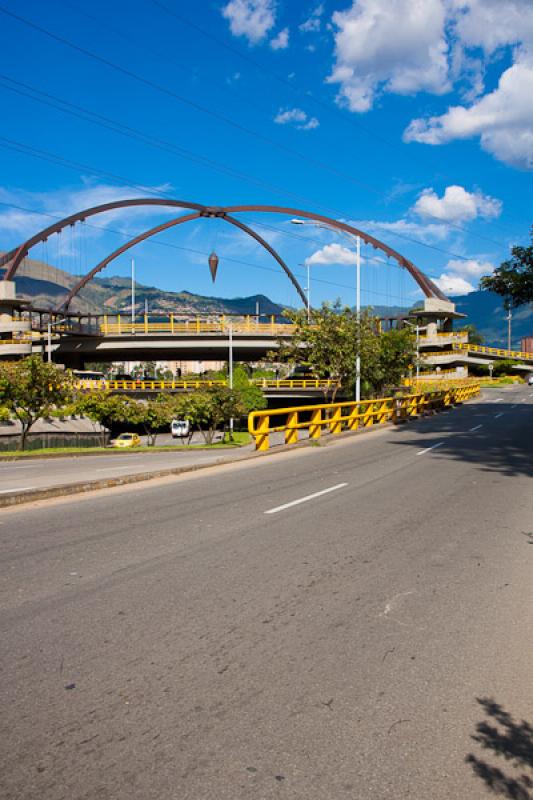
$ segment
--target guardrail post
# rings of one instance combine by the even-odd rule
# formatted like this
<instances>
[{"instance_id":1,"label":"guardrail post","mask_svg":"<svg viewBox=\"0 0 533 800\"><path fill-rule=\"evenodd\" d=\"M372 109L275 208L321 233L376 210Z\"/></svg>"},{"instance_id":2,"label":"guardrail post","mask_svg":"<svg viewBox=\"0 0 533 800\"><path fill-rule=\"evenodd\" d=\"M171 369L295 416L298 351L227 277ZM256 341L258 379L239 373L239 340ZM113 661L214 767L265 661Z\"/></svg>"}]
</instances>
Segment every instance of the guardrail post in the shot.
<instances>
[{"instance_id":1,"label":"guardrail post","mask_svg":"<svg viewBox=\"0 0 533 800\"><path fill-rule=\"evenodd\" d=\"M200 320L198 316L196 318L196 332L199 333L200 333Z\"/></svg>"},{"instance_id":2,"label":"guardrail post","mask_svg":"<svg viewBox=\"0 0 533 800\"><path fill-rule=\"evenodd\" d=\"M259 423L255 432L254 431L256 446L256 450L261 451L265 451L269 449L269 416L267 415L259 417Z\"/></svg>"},{"instance_id":3,"label":"guardrail post","mask_svg":"<svg viewBox=\"0 0 533 800\"><path fill-rule=\"evenodd\" d=\"M359 426L359 405L357 404L352 407L347 422L347 426L348 430L352 431L356 431Z\"/></svg>"},{"instance_id":4,"label":"guardrail post","mask_svg":"<svg viewBox=\"0 0 533 800\"><path fill-rule=\"evenodd\" d=\"M103 329L104 335L107 335L108 331L108 324L107 315L104 315L103 320Z\"/></svg>"},{"instance_id":5,"label":"guardrail post","mask_svg":"<svg viewBox=\"0 0 533 800\"><path fill-rule=\"evenodd\" d=\"M273 335L275 328L275 316L273 315L271 315L271 331Z\"/></svg>"},{"instance_id":6,"label":"guardrail post","mask_svg":"<svg viewBox=\"0 0 533 800\"><path fill-rule=\"evenodd\" d=\"M148 321L147 316L148 315L144 314L144 333L147 334L148 332Z\"/></svg>"},{"instance_id":7,"label":"guardrail post","mask_svg":"<svg viewBox=\"0 0 533 800\"><path fill-rule=\"evenodd\" d=\"M309 428L309 439L316 439L320 438L321 432L322 413L322 409L318 408L311 412L311 416Z\"/></svg>"},{"instance_id":8,"label":"guardrail post","mask_svg":"<svg viewBox=\"0 0 533 800\"><path fill-rule=\"evenodd\" d=\"M339 407L335 408L329 422L330 433L336 435L342 433L342 423L341 419L342 413L342 409L339 405Z\"/></svg>"},{"instance_id":9,"label":"guardrail post","mask_svg":"<svg viewBox=\"0 0 533 800\"><path fill-rule=\"evenodd\" d=\"M374 402L368 402L364 411L363 416L363 427L369 427L373 425L374 406Z\"/></svg>"},{"instance_id":10,"label":"guardrail post","mask_svg":"<svg viewBox=\"0 0 533 800\"><path fill-rule=\"evenodd\" d=\"M171 334L174 334L174 314L172 313L171 312L170 319Z\"/></svg>"},{"instance_id":11,"label":"guardrail post","mask_svg":"<svg viewBox=\"0 0 533 800\"><path fill-rule=\"evenodd\" d=\"M118 332L119 336L121 333L121 318L120 314L117 315Z\"/></svg>"},{"instance_id":12,"label":"guardrail post","mask_svg":"<svg viewBox=\"0 0 533 800\"><path fill-rule=\"evenodd\" d=\"M285 444L295 444L298 440L298 428L296 427L298 424L298 411L291 411L287 416L287 420L285 432Z\"/></svg>"}]
</instances>

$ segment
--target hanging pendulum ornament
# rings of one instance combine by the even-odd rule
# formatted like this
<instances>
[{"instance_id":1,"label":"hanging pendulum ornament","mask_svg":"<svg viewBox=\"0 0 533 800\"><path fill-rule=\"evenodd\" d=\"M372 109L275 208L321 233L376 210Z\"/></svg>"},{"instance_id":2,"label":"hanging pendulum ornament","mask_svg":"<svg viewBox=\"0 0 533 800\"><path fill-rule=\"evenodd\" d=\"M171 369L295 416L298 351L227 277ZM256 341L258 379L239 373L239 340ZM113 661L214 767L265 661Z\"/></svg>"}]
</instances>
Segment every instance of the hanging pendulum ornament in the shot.
<instances>
[{"instance_id":1,"label":"hanging pendulum ornament","mask_svg":"<svg viewBox=\"0 0 533 800\"><path fill-rule=\"evenodd\" d=\"M219 261L218 257L214 251L213 251L208 258L208 262L211 275L213 283L215 282L218 266Z\"/></svg>"}]
</instances>

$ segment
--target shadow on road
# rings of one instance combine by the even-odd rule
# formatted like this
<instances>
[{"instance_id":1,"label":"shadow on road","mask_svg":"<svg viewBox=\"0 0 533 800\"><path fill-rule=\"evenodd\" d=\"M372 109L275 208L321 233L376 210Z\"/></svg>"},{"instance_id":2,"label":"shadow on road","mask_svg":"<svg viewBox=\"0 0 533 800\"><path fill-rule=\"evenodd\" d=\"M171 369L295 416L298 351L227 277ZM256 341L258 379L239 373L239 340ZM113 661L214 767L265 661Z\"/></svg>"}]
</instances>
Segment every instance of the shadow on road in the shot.
<instances>
[{"instance_id":1,"label":"shadow on road","mask_svg":"<svg viewBox=\"0 0 533 800\"><path fill-rule=\"evenodd\" d=\"M490 698L476 698L486 717L476 725L476 733L471 737L480 747L484 754L484 759L472 753L468 754L465 760L472 768L476 776L481 779L492 793L513 800L533 800L533 727L524 720L517 720L500 705ZM494 763L499 759L505 762L506 772Z\"/></svg>"},{"instance_id":2,"label":"shadow on road","mask_svg":"<svg viewBox=\"0 0 533 800\"><path fill-rule=\"evenodd\" d=\"M533 476L533 405L520 405L512 409L507 404L485 403L470 407L473 413L463 414L452 409L416 423L418 432L432 434L426 445L421 444L420 438L412 439L403 436L396 444L403 446L410 446L419 450L423 447L442 441L433 457L438 458L445 457L476 464L479 469L494 472L499 472L509 477L521 475ZM480 425L479 429L474 431L469 429ZM407 433L404 427L401 432Z\"/></svg>"}]
</instances>

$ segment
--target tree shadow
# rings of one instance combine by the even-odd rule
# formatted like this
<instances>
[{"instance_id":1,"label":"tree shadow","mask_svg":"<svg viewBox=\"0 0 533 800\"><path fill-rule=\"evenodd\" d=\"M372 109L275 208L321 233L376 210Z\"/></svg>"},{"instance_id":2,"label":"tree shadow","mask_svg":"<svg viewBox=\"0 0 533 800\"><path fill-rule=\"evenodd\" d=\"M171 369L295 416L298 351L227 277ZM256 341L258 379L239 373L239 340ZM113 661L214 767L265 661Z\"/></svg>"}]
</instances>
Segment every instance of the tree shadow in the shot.
<instances>
[{"instance_id":1,"label":"tree shadow","mask_svg":"<svg viewBox=\"0 0 533 800\"><path fill-rule=\"evenodd\" d=\"M451 458L455 460L475 464L480 471L496 473L509 477L522 475L533 477L533 409L531 405L520 404L511 409L510 404L517 401L510 400L510 403L497 403L472 404L460 409L446 411L409 423L419 433L431 434L435 442L440 441L440 436L444 434L444 439L434 454L434 458ZM424 446L418 438L407 438L408 428L399 429L403 434L395 443L401 446L409 446L419 449ZM431 446L432 441L428 441L427 446Z\"/></svg>"},{"instance_id":2,"label":"tree shadow","mask_svg":"<svg viewBox=\"0 0 533 800\"><path fill-rule=\"evenodd\" d=\"M489 698L476 698L487 717L476 725L476 732L471 738L480 745L481 749L494 757L503 759L507 764L507 772L472 753L468 754L465 759L466 763L470 764L475 775L482 780L491 793L513 800L533 800L533 727L524 720L517 721L499 704Z\"/></svg>"}]
</instances>

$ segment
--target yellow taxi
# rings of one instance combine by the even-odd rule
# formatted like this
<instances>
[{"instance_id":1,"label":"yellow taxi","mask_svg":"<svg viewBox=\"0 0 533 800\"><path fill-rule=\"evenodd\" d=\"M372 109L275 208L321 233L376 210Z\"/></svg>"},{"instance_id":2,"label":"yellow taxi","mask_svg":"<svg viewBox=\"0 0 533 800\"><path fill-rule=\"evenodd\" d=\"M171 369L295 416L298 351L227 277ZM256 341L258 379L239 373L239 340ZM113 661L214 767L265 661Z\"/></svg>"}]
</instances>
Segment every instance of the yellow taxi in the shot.
<instances>
[{"instance_id":1,"label":"yellow taxi","mask_svg":"<svg viewBox=\"0 0 533 800\"><path fill-rule=\"evenodd\" d=\"M140 446L141 442L140 437L135 433L122 433L115 439L111 440L110 445L117 448L126 448Z\"/></svg>"}]
</instances>

